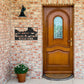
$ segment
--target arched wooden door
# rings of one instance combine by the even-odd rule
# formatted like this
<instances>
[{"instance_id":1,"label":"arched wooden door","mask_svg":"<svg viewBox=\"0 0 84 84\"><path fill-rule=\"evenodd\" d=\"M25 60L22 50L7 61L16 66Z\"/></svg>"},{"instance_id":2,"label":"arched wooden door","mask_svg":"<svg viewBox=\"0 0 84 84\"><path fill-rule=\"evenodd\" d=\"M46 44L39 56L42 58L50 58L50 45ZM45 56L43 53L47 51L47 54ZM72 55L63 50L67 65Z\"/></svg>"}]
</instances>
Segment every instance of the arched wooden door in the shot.
<instances>
[{"instance_id":1,"label":"arched wooden door","mask_svg":"<svg viewBox=\"0 0 84 84\"><path fill-rule=\"evenodd\" d=\"M43 21L44 24L42 25L44 26L43 31L43 71L44 75L46 73L73 73L73 18L72 20L73 16L73 8L72 6L68 7L49 7L44 6L43 8L43 12L44 16Z\"/></svg>"}]
</instances>

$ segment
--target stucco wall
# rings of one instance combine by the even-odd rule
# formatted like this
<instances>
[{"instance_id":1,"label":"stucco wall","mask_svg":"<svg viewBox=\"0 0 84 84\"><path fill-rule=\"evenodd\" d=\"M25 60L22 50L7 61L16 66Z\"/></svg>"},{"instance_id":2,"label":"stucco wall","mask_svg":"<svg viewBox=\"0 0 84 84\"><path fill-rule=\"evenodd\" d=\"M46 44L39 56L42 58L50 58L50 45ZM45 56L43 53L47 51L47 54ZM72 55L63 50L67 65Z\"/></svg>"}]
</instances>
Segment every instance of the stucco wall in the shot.
<instances>
[{"instance_id":1,"label":"stucco wall","mask_svg":"<svg viewBox=\"0 0 84 84\"><path fill-rule=\"evenodd\" d=\"M9 0L0 0L0 84L2 84L8 80L10 79L10 19L9 4L10 4Z\"/></svg>"},{"instance_id":2,"label":"stucco wall","mask_svg":"<svg viewBox=\"0 0 84 84\"><path fill-rule=\"evenodd\" d=\"M83 29L84 25L84 0L11 0L11 64L12 76L15 76L14 71L14 66L18 63L25 63L29 66L30 70L28 74L29 78L42 78L42 70L43 70L42 68L43 64L42 66L43 59L42 61L43 56L42 51L42 34L43 30L42 21L42 4L56 4L54 5L61 4L74 4L74 70L75 78L84 78L84 54L83 56L84 48L84 27ZM22 40L16 41L14 37L16 37L13 35L15 35L14 33L15 27L38 27L38 40L35 41L31 40L24 40L26 41ZM22 18L17 16L20 14L22 4L23 5L26 7L26 11L25 13L27 17Z\"/></svg>"}]
</instances>

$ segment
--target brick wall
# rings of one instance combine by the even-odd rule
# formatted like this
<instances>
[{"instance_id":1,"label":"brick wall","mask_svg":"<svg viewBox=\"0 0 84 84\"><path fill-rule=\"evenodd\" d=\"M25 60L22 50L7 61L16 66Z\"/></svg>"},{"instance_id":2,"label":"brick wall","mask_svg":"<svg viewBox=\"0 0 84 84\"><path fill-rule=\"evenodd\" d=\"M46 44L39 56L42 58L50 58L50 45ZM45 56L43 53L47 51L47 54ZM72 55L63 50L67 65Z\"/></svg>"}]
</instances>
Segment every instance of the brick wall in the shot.
<instances>
[{"instance_id":1,"label":"brick wall","mask_svg":"<svg viewBox=\"0 0 84 84\"><path fill-rule=\"evenodd\" d=\"M10 20L9 16L10 18L9 8L9 4L10 4L9 0L0 0L0 84L2 84L2 83L7 81L8 79L9 81L10 75L10 59L9 61L10 57L10 51L9 53L10 47L10 32L9 34L10 30Z\"/></svg>"},{"instance_id":2,"label":"brick wall","mask_svg":"<svg viewBox=\"0 0 84 84\"><path fill-rule=\"evenodd\" d=\"M13 67L18 63L25 63L29 66L30 70L28 74L29 77L32 78L41 78L42 76L42 65L43 67L42 62L43 62L42 57L43 57L42 52L42 34L43 30L42 21L42 4L56 4L54 5L59 4L74 4L74 45L75 43L74 48L74 68L75 78L84 78L84 56L83 54L84 50L83 46L84 48L84 32L83 34L84 30L84 1L82 0L11 0L11 64L12 72L12 76L15 76ZM29 40L24 41L24 40L15 41L14 36L15 35L14 32L15 27L38 27L38 40L35 41ZM26 12L25 13L27 17L22 18L18 17L19 13L20 13L21 7L23 4L26 8Z\"/></svg>"}]
</instances>

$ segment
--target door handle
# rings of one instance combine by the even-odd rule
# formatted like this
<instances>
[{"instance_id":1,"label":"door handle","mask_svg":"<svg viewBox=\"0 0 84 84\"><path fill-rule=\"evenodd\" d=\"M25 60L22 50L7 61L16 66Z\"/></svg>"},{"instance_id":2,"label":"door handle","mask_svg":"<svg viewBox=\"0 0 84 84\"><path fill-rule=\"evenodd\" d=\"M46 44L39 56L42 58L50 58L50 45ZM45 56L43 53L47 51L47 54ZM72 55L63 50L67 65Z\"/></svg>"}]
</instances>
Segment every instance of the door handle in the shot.
<instances>
[{"instance_id":1,"label":"door handle","mask_svg":"<svg viewBox=\"0 0 84 84\"><path fill-rule=\"evenodd\" d=\"M70 42L70 46L72 46L72 38L69 40L67 41Z\"/></svg>"},{"instance_id":2,"label":"door handle","mask_svg":"<svg viewBox=\"0 0 84 84\"><path fill-rule=\"evenodd\" d=\"M72 40L68 40L68 42L72 42Z\"/></svg>"}]
</instances>

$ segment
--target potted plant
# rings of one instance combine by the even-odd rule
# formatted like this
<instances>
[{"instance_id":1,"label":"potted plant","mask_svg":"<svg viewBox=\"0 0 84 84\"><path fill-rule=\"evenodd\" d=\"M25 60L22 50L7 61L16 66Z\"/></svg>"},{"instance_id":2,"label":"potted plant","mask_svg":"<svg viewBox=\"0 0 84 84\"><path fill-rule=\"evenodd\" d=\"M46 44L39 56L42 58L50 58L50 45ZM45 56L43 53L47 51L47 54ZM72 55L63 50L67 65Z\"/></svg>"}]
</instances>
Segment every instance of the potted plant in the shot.
<instances>
[{"instance_id":1,"label":"potted plant","mask_svg":"<svg viewBox=\"0 0 84 84\"><path fill-rule=\"evenodd\" d=\"M29 68L24 64L18 64L18 65L14 67L14 70L17 75L18 81L19 82L25 82L26 74Z\"/></svg>"}]
</instances>

